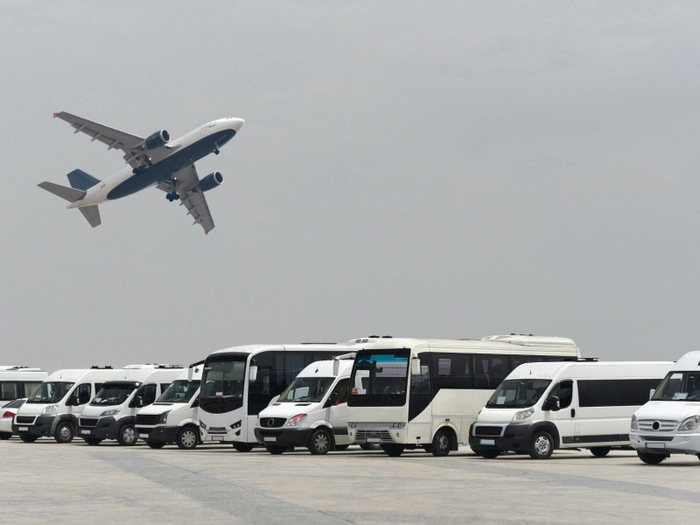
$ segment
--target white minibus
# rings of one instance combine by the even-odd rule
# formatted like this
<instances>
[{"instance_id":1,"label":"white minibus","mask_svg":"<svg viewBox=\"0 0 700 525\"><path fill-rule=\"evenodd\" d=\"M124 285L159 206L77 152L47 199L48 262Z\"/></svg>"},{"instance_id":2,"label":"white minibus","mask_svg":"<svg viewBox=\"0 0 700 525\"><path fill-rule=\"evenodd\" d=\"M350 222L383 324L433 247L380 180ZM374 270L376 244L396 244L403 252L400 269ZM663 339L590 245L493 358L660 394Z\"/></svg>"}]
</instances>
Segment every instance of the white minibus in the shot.
<instances>
[{"instance_id":1,"label":"white minibus","mask_svg":"<svg viewBox=\"0 0 700 525\"><path fill-rule=\"evenodd\" d=\"M280 454L295 447L306 447L313 454L325 454L330 451L347 449L350 444L347 427L347 402L349 378L353 363L353 353L330 360L317 361L303 369L281 395L259 414L258 425L255 429L256 438L272 454Z\"/></svg>"},{"instance_id":2,"label":"white minibus","mask_svg":"<svg viewBox=\"0 0 700 525\"><path fill-rule=\"evenodd\" d=\"M179 375L153 404L145 407L137 413L135 427L139 438L145 440L149 447L156 449L162 448L165 444L174 443L181 449L194 449L199 442L199 426L197 416L198 398L203 368L203 361L191 365Z\"/></svg>"},{"instance_id":3,"label":"white minibus","mask_svg":"<svg viewBox=\"0 0 700 525\"><path fill-rule=\"evenodd\" d=\"M342 343L314 344L270 345L263 344L238 346L214 352L206 358L200 392L198 412L201 442L231 443L238 452L248 452L258 445L254 432L259 412L265 408L274 397L280 394L304 368L315 361L331 359L336 356L353 351L355 346Z\"/></svg>"},{"instance_id":4,"label":"white minibus","mask_svg":"<svg viewBox=\"0 0 700 525\"><path fill-rule=\"evenodd\" d=\"M24 366L0 366L0 407L3 407L10 402L16 399L29 397L34 391L47 377L48 373L38 368L32 368Z\"/></svg>"},{"instance_id":5,"label":"white minibus","mask_svg":"<svg viewBox=\"0 0 700 525\"><path fill-rule=\"evenodd\" d=\"M506 451L528 454L535 459L548 459L554 450L588 448L595 457L605 457L613 447L630 447L629 424L631 414L649 398L650 391L655 388L674 363L670 362L601 362L586 360L579 362L553 363L527 363L516 368L499 386L479 413L470 431L469 445L474 452L486 458L494 458Z\"/></svg>"},{"instance_id":6,"label":"white minibus","mask_svg":"<svg viewBox=\"0 0 700 525\"><path fill-rule=\"evenodd\" d=\"M130 365L123 368L118 375L103 384L101 389L83 411L78 420L78 434L88 445L97 445L105 439L116 439L120 445L135 445L138 439L135 429L136 415L142 408L154 402L181 373L183 369L181 366L167 365L152 365Z\"/></svg>"},{"instance_id":7,"label":"white minibus","mask_svg":"<svg viewBox=\"0 0 700 525\"><path fill-rule=\"evenodd\" d=\"M468 440L469 427L493 391L514 368L525 362L575 360L581 355L573 340L560 337L538 337L530 335L503 335L485 337L481 339L449 340L395 339L385 338L365 345L357 352L350 381L351 391L348 400L348 423L350 440L360 444L378 444L389 456L400 456L405 449L422 448L438 456L446 455Z\"/></svg>"},{"instance_id":8,"label":"white minibus","mask_svg":"<svg viewBox=\"0 0 700 525\"><path fill-rule=\"evenodd\" d=\"M700 458L700 351L694 351L686 354L679 359L660 384L649 401L636 411L631 420L630 438L632 446L637 452L640 459L646 464L658 464L673 454L693 454Z\"/></svg>"},{"instance_id":9,"label":"white minibus","mask_svg":"<svg viewBox=\"0 0 700 525\"><path fill-rule=\"evenodd\" d=\"M104 382L116 376L119 371L110 367L104 368L93 367L89 369L65 369L54 372L46 378L19 409L12 425L13 433L18 434L23 442L35 442L40 436L53 437L58 443L70 443L76 434L79 416L101 387Z\"/></svg>"}]
</instances>

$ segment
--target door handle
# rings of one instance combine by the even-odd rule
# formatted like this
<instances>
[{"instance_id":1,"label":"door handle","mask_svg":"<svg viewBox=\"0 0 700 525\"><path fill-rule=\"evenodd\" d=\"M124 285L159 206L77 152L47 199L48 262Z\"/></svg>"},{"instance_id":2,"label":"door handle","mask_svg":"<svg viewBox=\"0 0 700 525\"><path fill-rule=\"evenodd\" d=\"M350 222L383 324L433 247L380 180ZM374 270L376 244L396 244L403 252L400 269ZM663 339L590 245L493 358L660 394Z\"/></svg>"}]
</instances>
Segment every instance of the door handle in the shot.
<instances>
[{"instance_id":1,"label":"door handle","mask_svg":"<svg viewBox=\"0 0 700 525\"><path fill-rule=\"evenodd\" d=\"M571 417L574 418L576 413L576 410L572 408L571 411Z\"/></svg>"}]
</instances>

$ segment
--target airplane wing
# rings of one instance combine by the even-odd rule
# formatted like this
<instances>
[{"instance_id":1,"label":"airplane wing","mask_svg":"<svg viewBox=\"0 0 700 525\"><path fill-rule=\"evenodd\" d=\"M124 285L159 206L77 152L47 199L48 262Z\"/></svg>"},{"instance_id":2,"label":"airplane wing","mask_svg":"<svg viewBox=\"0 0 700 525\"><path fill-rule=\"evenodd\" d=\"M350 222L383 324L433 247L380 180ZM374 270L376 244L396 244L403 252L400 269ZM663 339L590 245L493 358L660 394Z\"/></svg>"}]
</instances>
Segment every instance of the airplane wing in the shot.
<instances>
[{"instance_id":1,"label":"airplane wing","mask_svg":"<svg viewBox=\"0 0 700 525\"><path fill-rule=\"evenodd\" d=\"M124 158L134 169L147 166L162 159L168 153L167 148L163 151L151 150L146 153L145 146L145 139L83 118L66 112L59 112L52 115L69 123L75 129L75 133L82 132L90 136L93 141L97 140L107 145L109 149L118 149L124 152Z\"/></svg>"},{"instance_id":2,"label":"airplane wing","mask_svg":"<svg viewBox=\"0 0 700 525\"><path fill-rule=\"evenodd\" d=\"M176 190L180 195L181 204L187 208L188 214L192 216L194 220L194 224L200 224L203 228L206 234L214 228L214 223L203 192L198 186L199 178L196 170L193 164L174 173L172 178L176 180ZM168 182L161 182L155 187L167 192L172 192L172 185Z\"/></svg>"}]
</instances>

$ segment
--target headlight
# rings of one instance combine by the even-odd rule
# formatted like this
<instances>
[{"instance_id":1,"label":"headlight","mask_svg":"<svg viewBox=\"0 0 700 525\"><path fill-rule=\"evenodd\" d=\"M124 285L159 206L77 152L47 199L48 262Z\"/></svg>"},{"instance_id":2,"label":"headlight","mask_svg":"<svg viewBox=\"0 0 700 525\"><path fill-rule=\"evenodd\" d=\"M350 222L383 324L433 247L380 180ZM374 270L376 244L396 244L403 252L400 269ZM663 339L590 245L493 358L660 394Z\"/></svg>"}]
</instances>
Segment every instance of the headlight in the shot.
<instances>
[{"instance_id":1,"label":"headlight","mask_svg":"<svg viewBox=\"0 0 700 525\"><path fill-rule=\"evenodd\" d=\"M637 430L638 428L637 423L637 419L635 415L633 415L631 419L631 430Z\"/></svg>"},{"instance_id":2,"label":"headlight","mask_svg":"<svg viewBox=\"0 0 700 525\"><path fill-rule=\"evenodd\" d=\"M700 422L700 414L692 416L685 419L678 428L679 431L688 431L697 429Z\"/></svg>"},{"instance_id":3,"label":"headlight","mask_svg":"<svg viewBox=\"0 0 700 525\"><path fill-rule=\"evenodd\" d=\"M100 414L100 417L105 417L114 415L120 410L118 409L111 409L105 411Z\"/></svg>"},{"instance_id":4,"label":"headlight","mask_svg":"<svg viewBox=\"0 0 700 525\"><path fill-rule=\"evenodd\" d=\"M514 413L516 414L512 417L514 421L518 421L526 419L530 417L530 416L534 414L534 407L531 407L531 408Z\"/></svg>"},{"instance_id":5,"label":"headlight","mask_svg":"<svg viewBox=\"0 0 700 525\"><path fill-rule=\"evenodd\" d=\"M405 428L406 424L405 422L395 422L390 425L391 428L396 428L401 429Z\"/></svg>"},{"instance_id":6,"label":"headlight","mask_svg":"<svg viewBox=\"0 0 700 525\"><path fill-rule=\"evenodd\" d=\"M44 414L49 414L53 413L57 411L58 406L57 404L53 404L45 407L42 412Z\"/></svg>"},{"instance_id":7,"label":"headlight","mask_svg":"<svg viewBox=\"0 0 700 525\"><path fill-rule=\"evenodd\" d=\"M164 411L160 416L158 422L160 424L166 424L167 421L167 417L170 411Z\"/></svg>"},{"instance_id":8,"label":"headlight","mask_svg":"<svg viewBox=\"0 0 700 525\"><path fill-rule=\"evenodd\" d=\"M286 424L286 426L297 426L304 422L307 416L307 414L297 414L289 419Z\"/></svg>"}]
</instances>

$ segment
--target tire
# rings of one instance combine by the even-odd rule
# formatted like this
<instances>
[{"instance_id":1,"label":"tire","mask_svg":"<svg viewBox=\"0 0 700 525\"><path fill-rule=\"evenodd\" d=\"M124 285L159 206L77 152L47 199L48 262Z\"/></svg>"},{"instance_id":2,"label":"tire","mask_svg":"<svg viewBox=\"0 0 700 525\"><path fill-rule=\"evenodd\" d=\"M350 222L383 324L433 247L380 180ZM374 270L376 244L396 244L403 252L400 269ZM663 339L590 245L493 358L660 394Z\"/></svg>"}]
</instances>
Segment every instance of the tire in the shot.
<instances>
[{"instance_id":1,"label":"tire","mask_svg":"<svg viewBox=\"0 0 700 525\"><path fill-rule=\"evenodd\" d=\"M438 430L433 439L431 449L432 454L437 457L446 456L449 454L451 446L451 442L450 438L451 434L449 430L444 427L439 429Z\"/></svg>"},{"instance_id":2,"label":"tire","mask_svg":"<svg viewBox=\"0 0 700 525\"><path fill-rule=\"evenodd\" d=\"M534 434L530 447L530 457L534 459L548 459L552 454L554 447L553 437L547 431L539 431Z\"/></svg>"},{"instance_id":3,"label":"tire","mask_svg":"<svg viewBox=\"0 0 700 525\"><path fill-rule=\"evenodd\" d=\"M312 455L323 455L328 453L333 447L332 439L329 432L322 428L314 431L309 440L308 448Z\"/></svg>"},{"instance_id":4,"label":"tire","mask_svg":"<svg viewBox=\"0 0 700 525\"><path fill-rule=\"evenodd\" d=\"M391 457L398 457L402 454L404 450L404 445L385 444L381 444L381 448L385 453Z\"/></svg>"},{"instance_id":5,"label":"tire","mask_svg":"<svg viewBox=\"0 0 700 525\"><path fill-rule=\"evenodd\" d=\"M12 434L13 433L6 433L2 432L4 433L0 433L0 440L7 440L11 438Z\"/></svg>"},{"instance_id":6,"label":"tire","mask_svg":"<svg viewBox=\"0 0 700 525\"><path fill-rule=\"evenodd\" d=\"M236 451L244 453L249 452L254 448L255 444L248 443L244 443L236 442L237 443L233 443L233 447Z\"/></svg>"},{"instance_id":7,"label":"tire","mask_svg":"<svg viewBox=\"0 0 700 525\"><path fill-rule=\"evenodd\" d=\"M146 443L150 448L155 449L160 449L164 447L166 443L161 441L158 441L146 440Z\"/></svg>"},{"instance_id":8,"label":"tire","mask_svg":"<svg viewBox=\"0 0 700 525\"><path fill-rule=\"evenodd\" d=\"M54 435L55 440L59 443L69 443L73 440L75 433L73 425L67 421L61 421L57 426Z\"/></svg>"},{"instance_id":9,"label":"tire","mask_svg":"<svg viewBox=\"0 0 700 525\"><path fill-rule=\"evenodd\" d=\"M646 464L655 465L659 464L669 456L662 454L647 453L639 451L637 453L640 460Z\"/></svg>"},{"instance_id":10,"label":"tire","mask_svg":"<svg viewBox=\"0 0 700 525\"><path fill-rule=\"evenodd\" d=\"M196 448L199 440L198 430L191 426L185 426L179 430L176 439L176 443L179 448L188 450Z\"/></svg>"},{"instance_id":11,"label":"tire","mask_svg":"<svg viewBox=\"0 0 700 525\"><path fill-rule=\"evenodd\" d=\"M271 454L276 455L280 455L284 453L287 449L287 447L285 446L273 445L266 445L266 450Z\"/></svg>"},{"instance_id":12,"label":"tire","mask_svg":"<svg viewBox=\"0 0 700 525\"><path fill-rule=\"evenodd\" d=\"M593 447L589 449L591 450L590 451L595 457L600 458L607 456L611 449L611 447Z\"/></svg>"},{"instance_id":13,"label":"tire","mask_svg":"<svg viewBox=\"0 0 700 525\"><path fill-rule=\"evenodd\" d=\"M349 447L349 445L336 445L334 449L336 451L344 451L348 449Z\"/></svg>"},{"instance_id":14,"label":"tire","mask_svg":"<svg viewBox=\"0 0 700 525\"><path fill-rule=\"evenodd\" d=\"M99 445L101 443L102 439L90 437L83 437L84 440L88 445L93 446Z\"/></svg>"},{"instance_id":15,"label":"tire","mask_svg":"<svg viewBox=\"0 0 700 525\"><path fill-rule=\"evenodd\" d=\"M137 434L133 424L127 423L120 428L117 436L117 440L120 445L127 446L131 446L135 445L138 439L138 434Z\"/></svg>"},{"instance_id":16,"label":"tire","mask_svg":"<svg viewBox=\"0 0 700 525\"><path fill-rule=\"evenodd\" d=\"M31 443L35 442L38 438L38 436L36 436L28 434L20 434L19 436L22 441L26 443Z\"/></svg>"}]
</instances>

